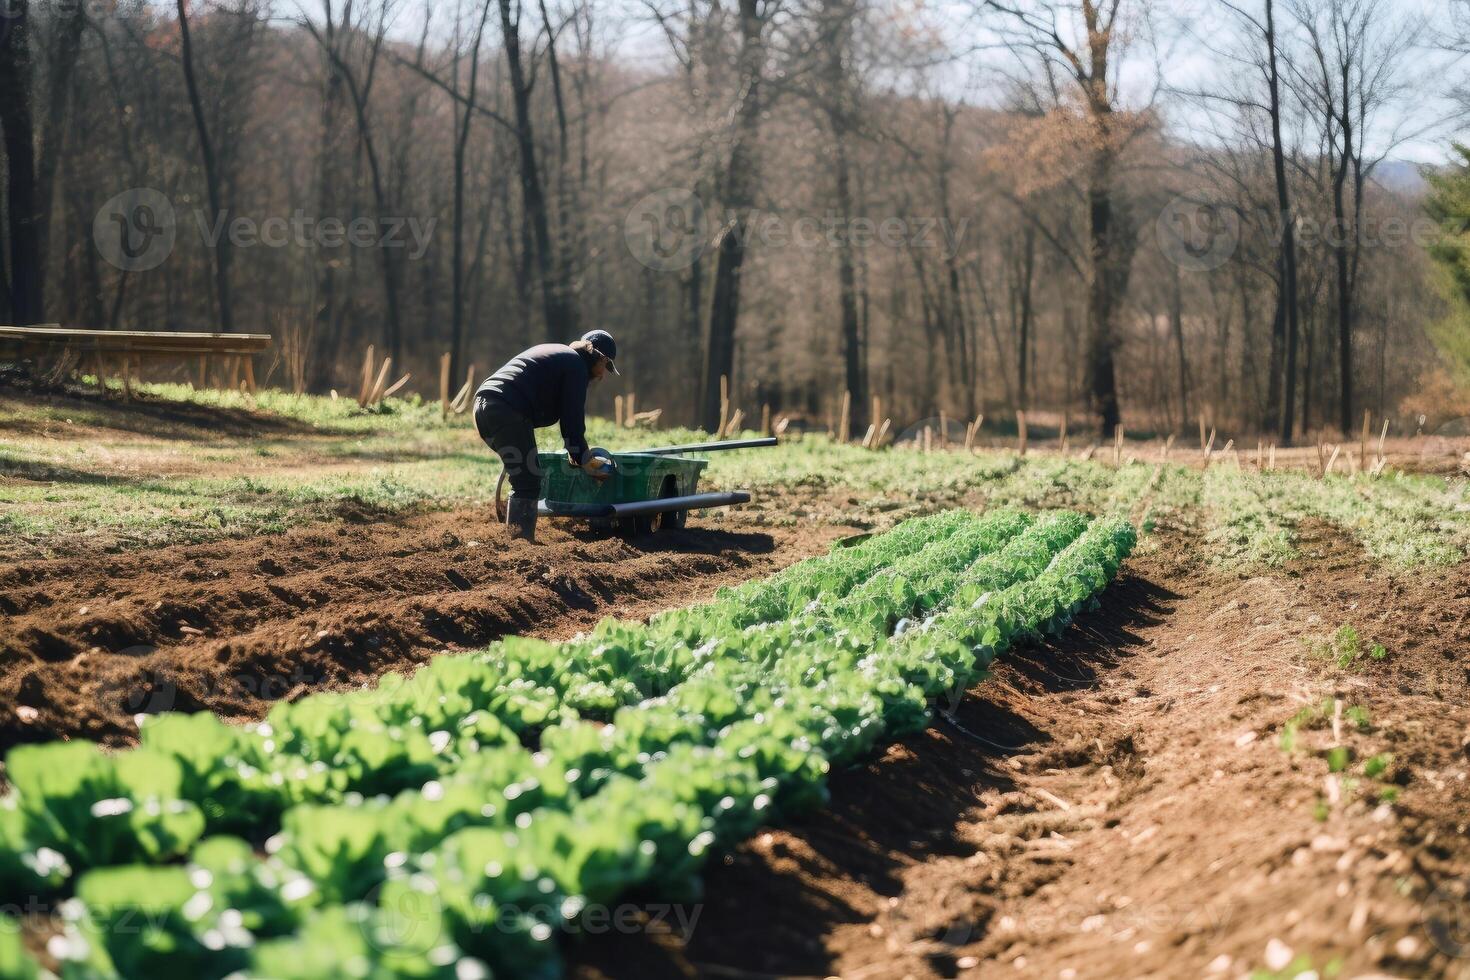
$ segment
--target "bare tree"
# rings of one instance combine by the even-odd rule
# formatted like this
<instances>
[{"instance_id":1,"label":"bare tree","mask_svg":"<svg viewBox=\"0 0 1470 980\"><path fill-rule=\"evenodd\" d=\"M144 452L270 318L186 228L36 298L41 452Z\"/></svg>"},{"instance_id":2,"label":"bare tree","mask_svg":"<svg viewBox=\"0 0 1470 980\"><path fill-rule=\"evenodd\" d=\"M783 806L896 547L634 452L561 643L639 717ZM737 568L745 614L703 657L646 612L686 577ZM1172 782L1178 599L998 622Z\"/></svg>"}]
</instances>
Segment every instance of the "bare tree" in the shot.
<instances>
[{"instance_id":1,"label":"bare tree","mask_svg":"<svg viewBox=\"0 0 1470 980\"><path fill-rule=\"evenodd\" d=\"M367 160L378 223L386 233L390 212L386 182L372 122L371 98L388 29L393 19L395 0L382 0L367 15L370 19L359 22L350 1L344 5L338 20L331 0L323 0L325 17L321 27L305 17L302 22L333 66L349 96L363 152ZM385 340L391 357L402 362L402 340L399 271L394 249L379 247L378 252L381 260L388 311Z\"/></svg>"},{"instance_id":2,"label":"bare tree","mask_svg":"<svg viewBox=\"0 0 1470 980\"><path fill-rule=\"evenodd\" d=\"M720 380L733 374L736 330L741 300L741 270L745 260L750 219L754 207L757 176L757 146L762 110L762 91L767 53L767 32L777 0L738 0L739 47L736 94L731 126L723 141L727 148L718 185L718 199L732 214L727 224L719 230L712 302L701 385L703 405L699 421L708 432L718 428L720 417Z\"/></svg>"},{"instance_id":3,"label":"bare tree","mask_svg":"<svg viewBox=\"0 0 1470 980\"><path fill-rule=\"evenodd\" d=\"M1303 31L1309 58L1294 67L1293 77L1300 99L1316 115L1330 190L1333 219L1328 241L1335 268L1335 309L1339 396L1338 426L1342 432L1352 432L1355 420L1353 354L1354 309L1362 243L1360 232L1365 182L1400 137L1390 136L1376 155L1364 151L1381 110L1404 96L1404 57L1417 43L1423 27L1416 18L1399 18L1380 0L1334 0L1310 4L1293 0L1293 12Z\"/></svg>"},{"instance_id":4,"label":"bare tree","mask_svg":"<svg viewBox=\"0 0 1470 980\"><path fill-rule=\"evenodd\" d=\"M985 7L1000 15L1010 41L1022 50L1038 53L1049 78L1054 70L1072 83L1086 123L1084 141L1087 238L1088 329L1085 358L1090 406L1101 436L1109 436L1121 420L1114 357L1118 339L1116 319L1127 288L1131 262L1136 243L1136 230L1119 194L1118 171L1122 151L1139 129L1136 119L1119 111L1115 60L1121 35L1118 16L1128 0L1040 0L1022 5L995 0L985 0ZM1062 15L1068 14L1074 39L1063 37Z\"/></svg>"}]
</instances>

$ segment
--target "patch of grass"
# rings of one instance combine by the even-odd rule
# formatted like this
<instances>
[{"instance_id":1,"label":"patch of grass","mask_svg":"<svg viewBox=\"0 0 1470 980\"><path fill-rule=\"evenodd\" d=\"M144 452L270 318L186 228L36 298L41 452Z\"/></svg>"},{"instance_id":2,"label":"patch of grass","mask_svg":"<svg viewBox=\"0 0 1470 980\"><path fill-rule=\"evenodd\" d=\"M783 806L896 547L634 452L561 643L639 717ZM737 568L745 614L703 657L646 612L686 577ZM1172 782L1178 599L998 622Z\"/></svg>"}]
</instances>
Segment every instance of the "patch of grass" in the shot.
<instances>
[{"instance_id":1,"label":"patch of grass","mask_svg":"<svg viewBox=\"0 0 1470 980\"><path fill-rule=\"evenodd\" d=\"M43 419L57 426L19 425L0 451L0 475L19 479L0 488L6 529L29 538L126 528L129 541L197 540L215 533L244 534L320 518L334 502L356 499L393 511L483 503L493 494L499 463L477 437L470 414L441 418L438 404L412 396L364 411L351 398L193 389L186 385L154 384L141 386L156 415L117 421L128 410L103 403L21 404L0 401L0 422ZM1127 464L1046 454L1021 457L1009 450L920 452L895 446L876 453L807 433L775 449L710 453L703 487L789 493L768 511L774 523L837 518L875 525L952 506L1066 507L1094 514L1123 514L1151 528L1155 522L1202 523L1219 563L1234 568L1275 567L1297 558L1296 529L1305 518L1325 519L1355 536L1372 557L1401 568L1461 561L1470 545L1470 496L1463 482L1399 476L1316 479L1298 472L1252 470L1221 462L1203 472L1180 465ZM619 451L709 439L702 431L625 429L605 419L589 419L589 442ZM236 430L259 434L209 439L209 410L227 413ZM157 408L171 404L199 410L175 428ZM551 427L536 434L542 450L560 449L560 433ZM810 496L819 507L791 507L790 497ZM68 420L88 437L70 440Z\"/></svg>"},{"instance_id":2,"label":"patch of grass","mask_svg":"<svg viewBox=\"0 0 1470 980\"><path fill-rule=\"evenodd\" d=\"M1339 670L1351 670L1359 668L1367 661L1380 661L1387 658L1387 650L1382 644L1374 643L1366 651L1357 629L1350 624L1342 624L1330 638L1314 638L1306 640L1309 652L1314 657L1332 661Z\"/></svg>"},{"instance_id":3,"label":"patch of grass","mask_svg":"<svg viewBox=\"0 0 1470 980\"><path fill-rule=\"evenodd\" d=\"M1215 559L1223 565L1278 567L1298 555L1295 545L1295 522L1291 517L1291 508L1285 506L1281 488L1272 478L1273 474L1254 473L1235 467L1220 465L1205 471L1203 482L1203 500L1207 513L1207 539L1218 546Z\"/></svg>"},{"instance_id":4,"label":"patch of grass","mask_svg":"<svg viewBox=\"0 0 1470 980\"><path fill-rule=\"evenodd\" d=\"M1342 957L1335 957L1329 960L1320 968L1315 967L1313 958L1305 953L1295 957L1284 967L1278 970L1258 969L1250 973L1250 980L1298 980L1305 977L1320 978L1320 980L1331 980L1341 975L1344 965Z\"/></svg>"}]
</instances>

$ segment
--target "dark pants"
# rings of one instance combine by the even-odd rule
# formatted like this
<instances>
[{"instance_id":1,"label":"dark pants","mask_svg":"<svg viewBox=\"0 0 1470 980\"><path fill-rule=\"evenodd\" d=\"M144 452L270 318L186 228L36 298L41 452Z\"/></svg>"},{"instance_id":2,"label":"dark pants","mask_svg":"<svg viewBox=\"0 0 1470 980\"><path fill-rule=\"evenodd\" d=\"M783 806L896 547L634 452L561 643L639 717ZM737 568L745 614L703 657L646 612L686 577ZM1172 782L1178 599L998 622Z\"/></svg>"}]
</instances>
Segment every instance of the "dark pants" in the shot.
<instances>
[{"instance_id":1,"label":"dark pants","mask_svg":"<svg viewBox=\"0 0 1470 980\"><path fill-rule=\"evenodd\" d=\"M500 458L505 468L512 490L512 497L535 500L541 496L541 475L532 421L497 398L478 396L475 405L475 422L480 437Z\"/></svg>"}]
</instances>

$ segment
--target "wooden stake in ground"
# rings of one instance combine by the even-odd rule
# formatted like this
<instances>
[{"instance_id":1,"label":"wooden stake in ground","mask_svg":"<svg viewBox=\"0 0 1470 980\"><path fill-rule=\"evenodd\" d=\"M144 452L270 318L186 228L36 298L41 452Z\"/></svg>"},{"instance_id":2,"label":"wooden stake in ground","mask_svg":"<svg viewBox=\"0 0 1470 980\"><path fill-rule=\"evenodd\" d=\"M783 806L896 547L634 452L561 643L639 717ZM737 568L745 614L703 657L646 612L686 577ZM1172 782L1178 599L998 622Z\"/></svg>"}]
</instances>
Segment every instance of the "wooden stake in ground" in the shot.
<instances>
[{"instance_id":1,"label":"wooden stake in ground","mask_svg":"<svg viewBox=\"0 0 1470 980\"><path fill-rule=\"evenodd\" d=\"M948 422L946 412L941 409L939 415L939 441L941 449L947 448L947 426Z\"/></svg>"},{"instance_id":2,"label":"wooden stake in ground","mask_svg":"<svg viewBox=\"0 0 1470 980\"><path fill-rule=\"evenodd\" d=\"M1172 432L1166 439L1162 452L1162 461L1167 462L1171 448L1175 440L1175 436Z\"/></svg>"},{"instance_id":3,"label":"wooden stake in ground","mask_svg":"<svg viewBox=\"0 0 1470 980\"><path fill-rule=\"evenodd\" d=\"M474 386L475 366L471 364L467 371L466 381L455 397L451 400L450 409L455 414L462 414L468 407L473 397Z\"/></svg>"},{"instance_id":4,"label":"wooden stake in ground","mask_svg":"<svg viewBox=\"0 0 1470 980\"><path fill-rule=\"evenodd\" d=\"M869 449L874 448L872 444L876 431L876 423L870 423L866 430L864 437L861 444L862 448Z\"/></svg>"},{"instance_id":5,"label":"wooden stake in ground","mask_svg":"<svg viewBox=\"0 0 1470 980\"><path fill-rule=\"evenodd\" d=\"M450 408L451 358L451 352L445 352L441 354L440 369L440 386L441 418L448 418Z\"/></svg>"},{"instance_id":6,"label":"wooden stake in ground","mask_svg":"<svg viewBox=\"0 0 1470 980\"><path fill-rule=\"evenodd\" d=\"M1028 437L1028 433L1026 416L1024 410L1017 410L1016 415L1018 434L1018 454L1022 456L1026 455Z\"/></svg>"},{"instance_id":7,"label":"wooden stake in ground","mask_svg":"<svg viewBox=\"0 0 1470 980\"><path fill-rule=\"evenodd\" d=\"M383 392L380 400L385 400L395 394L404 387L411 377L411 373L407 373Z\"/></svg>"},{"instance_id":8,"label":"wooden stake in ground","mask_svg":"<svg viewBox=\"0 0 1470 980\"><path fill-rule=\"evenodd\" d=\"M375 347L370 344L367 349L364 360L361 376L361 381L359 389L358 402L360 406L365 406L371 389L375 359Z\"/></svg>"},{"instance_id":9,"label":"wooden stake in ground","mask_svg":"<svg viewBox=\"0 0 1470 980\"><path fill-rule=\"evenodd\" d=\"M762 407L761 434L768 437L771 433L770 427L771 423L771 411L769 403L763 403Z\"/></svg>"},{"instance_id":10,"label":"wooden stake in ground","mask_svg":"<svg viewBox=\"0 0 1470 980\"><path fill-rule=\"evenodd\" d=\"M850 441L850 426L851 394L850 390L844 390L841 403L837 441L845 444Z\"/></svg>"},{"instance_id":11,"label":"wooden stake in ground","mask_svg":"<svg viewBox=\"0 0 1470 980\"><path fill-rule=\"evenodd\" d=\"M392 362L392 357L385 357L378 373L370 395L367 404L374 405L380 402L383 396L384 389Z\"/></svg>"},{"instance_id":12,"label":"wooden stake in ground","mask_svg":"<svg viewBox=\"0 0 1470 980\"><path fill-rule=\"evenodd\" d=\"M871 398L871 408L870 421L875 427L879 425L880 421L883 417L882 413L881 398L875 394Z\"/></svg>"},{"instance_id":13,"label":"wooden stake in ground","mask_svg":"<svg viewBox=\"0 0 1470 980\"><path fill-rule=\"evenodd\" d=\"M1065 411L1062 415L1059 434L1060 452L1064 455L1068 452L1068 416Z\"/></svg>"},{"instance_id":14,"label":"wooden stake in ground","mask_svg":"<svg viewBox=\"0 0 1470 980\"><path fill-rule=\"evenodd\" d=\"M615 426L620 428L624 426L624 418L623 395L616 395L614 400L615 418Z\"/></svg>"},{"instance_id":15,"label":"wooden stake in ground","mask_svg":"<svg viewBox=\"0 0 1470 980\"><path fill-rule=\"evenodd\" d=\"M1200 445L1203 451L1206 443L1206 428L1205 417L1202 412L1199 416L1199 435ZM1206 451L1205 455L1208 459L1208 454Z\"/></svg>"},{"instance_id":16,"label":"wooden stake in ground","mask_svg":"<svg viewBox=\"0 0 1470 980\"><path fill-rule=\"evenodd\" d=\"M1216 433L1214 429L1211 429L1207 440L1205 441L1203 451L1204 464L1207 468L1210 462Z\"/></svg>"},{"instance_id":17,"label":"wooden stake in ground","mask_svg":"<svg viewBox=\"0 0 1470 980\"><path fill-rule=\"evenodd\" d=\"M1379 438L1374 465L1375 473L1381 471L1386 461L1384 450L1384 445L1389 427L1389 420L1385 417Z\"/></svg>"},{"instance_id":18,"label":"wooden stake in ground","mask_svg":"<svg viewBox=\"0 0 1470 980\"><path fill-rule=\"evenodd\" d=\"M1371 411L1365 410L1363 414L1363 418L1360 436L1359 458L1366 461L1367 457L1367 442L1371 418Z\"/></svg>"},{"instance_id":19,"label":"wooden stake in ground","mask_svg":"<svg viewBox=\"0 0 1470 980\"><path fill-rule=\"evenodd\" d=\"M727 424L729 411L729 385L728 376L722 374L720 378L720 408L719 427L717 432L723 432Z\"/></svg>"},{"instance_id":20,"label":"wooden stake in ground","mask_svg":"<svg viewBox=\"0 0 1470 980\"><path fill-rule=\"evenodd\" d=\"M737 409L731 418L727 429L724 434L726 438L735 436L739 431L744 418L743 414L743 410Z\"/></svg>"},{"instance_id":21,"label":"wooden stake in ground","mask_svg":"<svg viewBox=\"0 0 1470 980\"><path fill-rule=\"evenodd\" d=\"M1330 474L1340 452L1340 444L1335 444L1332 449L1332 452L1323 472L1323 478Z\"/></svg>"},{"instance_id":22,"label":"wooden stake in ground","mask_svg":"<svg viewBox=\"0 0 1470 980\"><path fill-rule=\"evenodd\" d=\"M630 390L626 396L624 404L624 422L629 427L633 426L633 421L637 413L636 404L636 392Z\"/></svg>"},{"instance_id":23,"label":"wooden stake in ground","mask_svg":"<svg viewBox=\"0 0 1470 980\"><path fill-rule=\"evenodd\" d=\"M1122 423L1115 425L1114 458L1114 464L1116 468L1121 465L1124 440L1124 427Z\"/></svg>"},{"instance_id":24,"label":"wooden stake in ground","mask_svg":"<svg viewBox=\"0 0 1470 980\"><path fill-rule=\"evenodd\" d=\"M874 444L875 449L881 447L884 439L888 434L891 426L891 419L885 417L875 437Z\"/></svg>"},{"instance_id":25,"label":"wooden stake in ground","mask_svg":"<svg viewBox=\"0 0 1470 980\"><path fill-rule=\"evenodd\" d=\"M244 382L247 388L249 394L254 395L257 390L256 380L253 368L253 356L249 355L245 355L242 357L244 370Z\"/></svg>"},{"instance_id":26,"label":"wooden stake in ground","mask_svg":"<svg viewBox=\"0 0 1470 980\"><path fill-rule=\"evenodd\" d=\"M1275 470L1275 463L1276 447L1274 442L1269 445L1268 454L1268 470Z\"/></svg>"},{"instance_id":27,"label":"wooden stake in ground","mask_svg":"<svg viewBox=\"0 0 1470 980\"><path fill-rule=\"evenodd\" d=\"M923 442L923 451L925 454L932 452L932 438L933 432L931 427L926 426L924 429Z\"/></svg>"}]
</instances>

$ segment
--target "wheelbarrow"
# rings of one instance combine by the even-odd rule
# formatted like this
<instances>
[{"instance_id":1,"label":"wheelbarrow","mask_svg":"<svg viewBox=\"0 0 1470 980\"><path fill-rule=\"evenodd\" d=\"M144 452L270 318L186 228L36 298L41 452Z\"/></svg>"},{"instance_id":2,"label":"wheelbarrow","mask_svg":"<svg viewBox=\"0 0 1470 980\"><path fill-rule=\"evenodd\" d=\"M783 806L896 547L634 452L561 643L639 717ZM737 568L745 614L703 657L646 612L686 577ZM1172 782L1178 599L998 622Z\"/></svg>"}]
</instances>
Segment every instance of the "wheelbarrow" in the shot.
<instances>
[{"instance_id":1,"label":"wheelbarrow","mask_svg":"<svg viewBox=\"0 0 1470 980\"><path fill-rule=\"evenodd\" d=\"M633 535L685 527L689 511L744 503L752 499L748 491L697 492L700 473L709 465L707 460L689 458L681 454L776 446L776 437L664 446L615 454L599 447L589 452L605 461L606 479L599 480L572 464L564 452L538 452L538 462L541 472L541 499L538 505L539 516L588 519L595 527L614 528ZM503 470L496 487L495 500L497 519L505 522L507 475Z\"/></svg>"}]
</instances>

